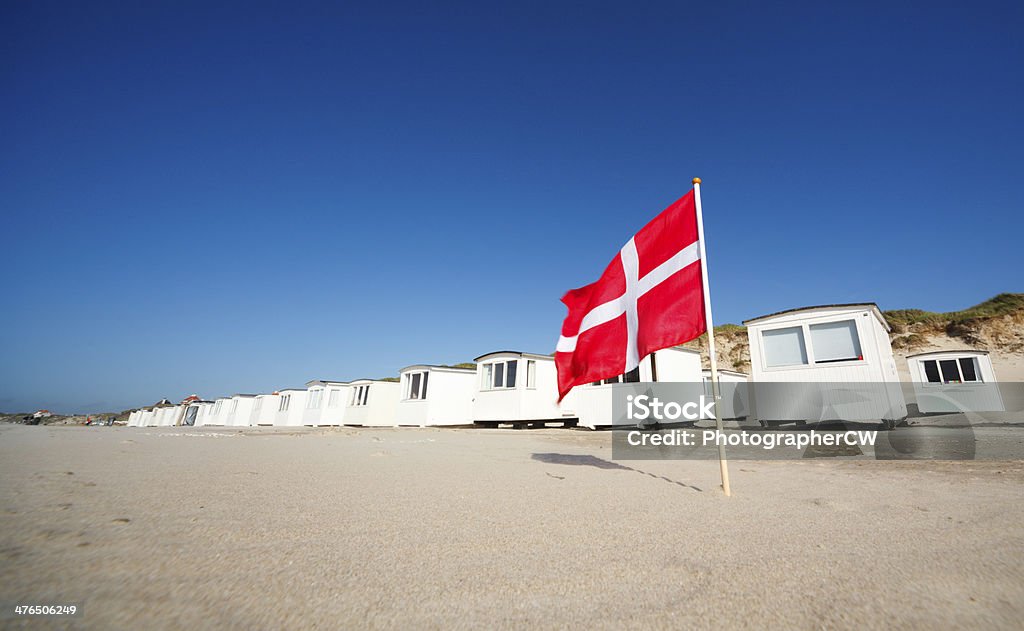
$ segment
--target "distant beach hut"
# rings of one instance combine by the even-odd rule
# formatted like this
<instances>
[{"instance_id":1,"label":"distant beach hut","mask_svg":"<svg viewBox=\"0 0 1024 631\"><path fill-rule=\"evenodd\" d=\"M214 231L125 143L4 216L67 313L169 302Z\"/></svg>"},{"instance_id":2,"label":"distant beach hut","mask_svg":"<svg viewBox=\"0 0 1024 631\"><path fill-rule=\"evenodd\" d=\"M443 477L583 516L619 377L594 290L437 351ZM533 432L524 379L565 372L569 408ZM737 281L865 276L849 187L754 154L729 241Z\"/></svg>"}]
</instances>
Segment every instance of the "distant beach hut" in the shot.
<instances>
[{"instance_id":1,"label":"distant beach hut","mask_svg":"<svg viewBox=\"0 0 1024 631\"><path fill-rule=\"evenodd\" d=\"M168 406L157 408L156 425L161 427L174 426L178 424L179 416L183 410L181 405L177 406Z\"/></svg>"},{"instance_id":2,"label":"distant beach hut","mask_svg":"<svg viewBox=\"0 0 1024 631\"><path fill-rule=\"evenodd\" d=\"M400 385L398 381L373 379L360 379L348 383L348 404L345 411L344 421L345 425L368 426L396 426L396 421L395 413L400 394Z\"/></svg>"},{"instance_id":3,"label":"distant beach hut","mask_svg":"<svg viewBox=\"0 0 1024 631\"><path fill-rule=\"evenodd\" d=\"M182 403L185 407L181 420L181 425L186 426L195 426L200 424L199 421L201 413L207 409L213 406L212 402L202 400L194 395Z\"/></svg>"},{"instance_id":4,"label":"distant beach hut","mask_svg":"<svg viewBox=\"0 0 1024 631\"><path fill-rule=\"evenodd\" d=\"M750 380L750 376L746 373L735 371L718 369L719 382L724 383L745 383ZM703 381L707 384L709 384L711 378L709 369L702 369L701 373Z\"/></svg>"},{"instance_id":5,"label":"distant beach hut","mask_svg":"<svg viewBox=\"0 0 1024 631\"><path fill-rule=\"evenodd\" d=\"M321 380L312 380L306 383L307 393L303 418L303 424L309 426L339 426L343 424L345 414L348 392L348 382Z\"/></svg>"},{"instance_id":6,"label":"distant beach hut","mask_svg":"<svg viewBox=\"0 0 1024 631\"><path fill-rule=\"evenodd\" d=\"M967 349L968 350L937 351L916 354L906 357L919 409L921 413L1003 412L1005 408L988 351Z\"/></svg>"},{"instance_id":7,"label":"distant beach hut","mask_svg":"<svg viewBox=\"0 0 1024 631\"><path fill-rule=\"evenodd\" d=\"M473 420L476 425L496 427L502 424L511 424L516 427L542 426L549 422L557 422L570 427L577 423L575 405L578 387L572 390L562 402L558 404L557 377L554 358L548 355L511 351L499 351L486 354L476 358L477 372L476 392L473 404Z\"/></svg>"},{"instance_id":8,"label":"distant beach hut","mask_svg":"<svg viewBox=\"0 0 1024 631\"><path fill-rule=\"evenodd\" d=\"M225 417L223 425L228 426L249 426L252 409L256 394L233 394L227 406L227 413Z\"/></svg>"},{"instance_id":9,"label":"distant beach hut","mask_svg":"<svg viewBox=\"0 0 1024 631\"><path fill-rule=\"evenodd\" d=\"M661 350L644 358L638 367L629 373L574 388L571 394L575 393L575 404L580 426L594 429L613 426L615 422L615 408L613 399L616 392L626 392L633 393L634 387L630 383L692 383L694 393L698 396L703 393L701 373L701 359L700 352L692 349L676 347Z\"/></svg>"},{"instance_id":10,"label":"distant beach hut","mask_svg":"<svg viewBox=\"0 0 1024 631\"><path fill-rule=\"evenodd\" d=\"M139 420L141 416L142 411L141 409L135 410L130 413L127 424L128 427L135 427L139 426Z\"/></svg>"},{"instance_id":11,"label":"distant beach hut","mask_svg":"<svg viewBox=\"0 0 1024 631\"><path fill-rule=\"evenodd\" d=\"M143 427L155 426L155 408L148 408L141 410L138 420L138 426Z\"/></svg>"},{"instance_id":12,"label":"distant beach hut","mask_svg":"<svg viewBox=\"0 0 1024 631\"><path fill-rule=\"evenodd\" d=\"M889 338L890 327L874 302L819 306L788 310L745 321L749 342L754 399L754 414L764 425L774 422L840 420L860 421L883 420L890 426L907 414ZM790 384L785 387L761 384ZM825 388L822 383L835 384Z\"/></svg>"},{"instance_id":13,"label":"distant beach hut","mask_svg":"<svg viewBox=\"0 0 1024 631\"><path fill-rule=\"evenodd\" d=\"M280 400L280 396L277 392L269 394L259 394L254 397L252 408L250 414L249 426L270 426L274 425L278 411Z\"/></svg>"},{"instance_id":14,"label":"distant beach hut","mask_svg":"<svg viewBox=\"0 0 1024 631\"><path fill-rule=\"evenodd\" d=\"M476 367L458 367L431 365L414 365L401 369L400 374L400 399L397 404L396 419L398 425L419 427L471 425L473 421L472 409L477 380Z\"/></svg>"},{"instance_id":15,"label":"distant beach hut","mask_svg":"<svg viewBox=\"0 0 1024 631\"><path fill-rule=\"evenodd\" d=\"M213 408L208 415L204 425L221 426L225 426L231 403L231 397L222 397L215 399Z\"/></svg>"},{"instance_id":16,"label":"distant beach hut","mask_svg":"<svg viewBox=\"0 0 1024 631\"><path fill-rule=\"evenodd\" d=\"M214 401L197 400L190 403L184 414L183 421L183 425L200 427L204 425L206 418L212 411L214 406Z\"/></svg>"},{"instance_id":17,"label":"distant beach hut","mask_svg":"<svg viewBox=\"0 0 1024 631\"><path fill-rule=\"evenodd\" d=\"M719 403L719 408L722 418L726 420L744 419L750 415L749 386L750 376L743 372L728 370L718 370L721 399ZM705 395L710 397L713 393L709 369L702 369L702 375ZM714 419L713 415L707 419Z\"/></svg>"},{"instance_id":18,"label":"distant beach hut","mask_svg":"<svg viewBox=\"0 0 1024 631\"><path fill-rule=\"evenodd\" d=\"M274 426L303 426L305 402L307 393L307 389L289 388L278 391L279 396L278 401L278 407L274 422Z\"/></svg>"}]
</instances>

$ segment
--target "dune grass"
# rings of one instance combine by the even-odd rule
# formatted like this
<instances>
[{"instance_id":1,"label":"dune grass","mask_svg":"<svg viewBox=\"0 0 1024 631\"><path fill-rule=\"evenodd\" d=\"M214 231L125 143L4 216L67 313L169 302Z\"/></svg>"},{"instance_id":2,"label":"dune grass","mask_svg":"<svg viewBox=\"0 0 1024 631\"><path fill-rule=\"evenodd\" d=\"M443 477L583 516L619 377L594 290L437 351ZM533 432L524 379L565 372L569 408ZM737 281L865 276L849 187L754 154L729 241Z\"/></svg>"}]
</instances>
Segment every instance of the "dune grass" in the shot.
<instances>
[{"instance_id":1,"label":"dune grass","mask_svg":"<svg viewBox=\"0 0 1024 631\"><path fill-rule=\"evenodd\" d=\"M884 315L890 323L901 324L939 324L963 322L974 319L996 317L1024 310L1024 293L1002 293L988 300L963 310L943 313L933 312L917 309L906 309L885 311Z\"/></svg>"}]
</instances>

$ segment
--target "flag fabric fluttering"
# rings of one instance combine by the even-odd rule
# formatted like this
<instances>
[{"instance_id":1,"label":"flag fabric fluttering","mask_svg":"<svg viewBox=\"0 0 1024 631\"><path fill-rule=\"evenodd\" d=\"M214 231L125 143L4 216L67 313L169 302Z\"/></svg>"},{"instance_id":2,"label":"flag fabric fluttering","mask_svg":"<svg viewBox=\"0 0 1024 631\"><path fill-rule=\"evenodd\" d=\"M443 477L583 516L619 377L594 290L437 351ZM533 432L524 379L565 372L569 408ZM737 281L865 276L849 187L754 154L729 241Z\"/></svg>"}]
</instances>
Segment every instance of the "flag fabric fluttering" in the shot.
<instances>
[{"instance_id":1,"label":"flag fabric fluttering","mask_svg":"<svg viewBox=\"0 0 1024 631\"><path fill-rule=\"evenodd\" d=\"M560 402L574 386L623 375L637 368L641 360L652 352L684 343L696 338L706 331L705 307L697 213L694 194L693 189L652 220L630 239L608 266L598 281L566 293L562 301L570 310L563 324L555 355Z\"/></svg>"}]
</instances>

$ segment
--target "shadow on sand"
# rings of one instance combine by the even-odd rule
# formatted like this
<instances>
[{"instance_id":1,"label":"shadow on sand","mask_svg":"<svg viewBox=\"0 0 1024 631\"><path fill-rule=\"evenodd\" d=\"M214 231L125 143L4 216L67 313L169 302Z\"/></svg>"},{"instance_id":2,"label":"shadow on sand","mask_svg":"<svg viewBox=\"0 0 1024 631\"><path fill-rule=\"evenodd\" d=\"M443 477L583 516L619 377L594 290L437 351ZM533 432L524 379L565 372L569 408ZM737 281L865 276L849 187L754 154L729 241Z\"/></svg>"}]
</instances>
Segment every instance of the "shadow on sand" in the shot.
<instances>
[{"instance_id":1,"label":"shadow on sand","mask_svg":"<svg viewBox=\"0 0 1024 631\"><path fill-rule=\"evenodd\" d=\"M658 479L699 492L704 492L701 488L662 476L619 464L590 455L579 455L555 453L533 453L531 459L550 464L585 466L591 466L599 469L632 471L653 478Z\"/></svg>"}]
</instances>

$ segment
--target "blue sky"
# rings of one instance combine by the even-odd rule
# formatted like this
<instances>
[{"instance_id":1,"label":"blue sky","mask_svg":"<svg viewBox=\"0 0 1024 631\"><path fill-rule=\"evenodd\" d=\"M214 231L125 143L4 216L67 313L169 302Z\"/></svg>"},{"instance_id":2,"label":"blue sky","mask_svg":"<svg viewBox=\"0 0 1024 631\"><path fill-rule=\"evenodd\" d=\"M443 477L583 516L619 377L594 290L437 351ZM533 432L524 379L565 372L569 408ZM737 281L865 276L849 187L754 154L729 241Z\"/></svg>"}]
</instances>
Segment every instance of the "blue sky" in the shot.
<instances>
[{"instance_id":1,"label":"blue sky","mask_svg":"<svg viewBox=\"0 0 1024 631\"><path fill-rule=\"evenodd\" d=\"M95 411L150 404L159 398L269 391L317 379L392 375L409 363L456 363L499 348L551 352L564 316L561 294L593 280L633 232L702 177L715 322L735 322L784 308L833 302L876 301L884 308L960 309L1004 291L1024 291L1022 233L1023 4L981 2L962 8L922 2L839 7L828 3L546 3L5 3L0 14L4 98L0 100L0 211L5 229L0 318L0 410Z\"/></svg>"}]
</instances>

